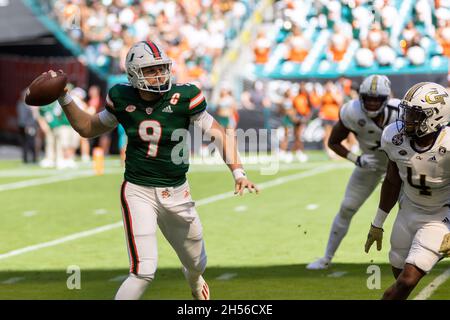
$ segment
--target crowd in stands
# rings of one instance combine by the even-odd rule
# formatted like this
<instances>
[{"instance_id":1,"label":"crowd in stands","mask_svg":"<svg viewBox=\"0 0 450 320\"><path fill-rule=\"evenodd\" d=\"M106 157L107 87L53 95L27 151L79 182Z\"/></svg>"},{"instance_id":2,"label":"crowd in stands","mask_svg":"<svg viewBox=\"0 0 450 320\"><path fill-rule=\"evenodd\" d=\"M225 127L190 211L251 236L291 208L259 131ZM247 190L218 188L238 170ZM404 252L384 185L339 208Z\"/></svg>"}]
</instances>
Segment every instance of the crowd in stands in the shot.
<instances>
[{"instance_id":1,"label":"crowd in stands","mask_svg":"<svg viewBox=\"0 0 450 320\"><path fill-rule=\"evenodd\" d=\"M307 81L297 82L275 80L266 82L256 81L253 88L242 93L238 109L258 110L264 114L264 128L269 129L282 129L282 135L280 142L280 157L290 163L295 157L303 163L307 158L303 151L304 147L302 134L305 128L313 121L317 121L324 131L320 138L324 149L330 158L335 159L336 155L326 146L333 126L339 119L339 110L341 106L350 100L359 98L357 92L359 84L345 77L341 77L335 81L328 81L324 83ZM351 136L348 143L350 147L355 144Z\"/></svg>"},{"instance_id":2,"label":"crowd in stands","mask_svg":"<svg viewBox=\"0 0 450 320\"><path fill-rule=\"evenodd\" d=\"M256 0L162 0L39 0L47 3L46 7L49 15L56 19L73 40L80 44L84 49L84 59L91 64L95 65L111 74L123 74L125 69L124 64L125 56L129 49L135 42L148 40L157 41L174 61L173 69L174 75L179 82L198 82L204 87L210 86L210 75L213 66L222 53L236 36L256 4Z\"/></svg>"},{"instance_id":3,"label":"crowd in stands","mask_svg":"<svg viewBox=\"0 0 450 320\"><path fill-rule=\"evenodd\" d=\"M381 66L393 65L400 56L414 65L419 65L434 53L450 56L450 0L420 0L414 1L386 0L280 0L273 3L273 15L258 32L252 44L254 63L261 65L267 64L276 49L282 47L284 61L303 63L313 49L321 32L328 31L323 54L316 57L337 64L348 58L349 48L353 48L353 54L356 64L361 67L369 67L376 63ZM238 32L257 4L259 0L164 0L39 0L48 14L58 21L74 41L83 46L85 59L110 73L124 73L124 57L132 44L141 40L156 39L174 61L174 77L177 82L192 82L206 90L211 86L211 71L215 63ZM263 113L265 129L277 129L281 132L280 153L286 161L292 161L294 157L303 162L307 160L304 149L302 134L309 123L317 120L323 130L323 147L330 158L336 157L327 146L328 137L339 116L339 108L346 102L357 97L358 84L343 76L335 81L319 82L304 81L256 80L251 88L238 96L232 84L222 87L218 99L209 105L220 125L230 129L239 127L240 110L253 110ZM52 121L65 115L55 105L39 115L22 110L24 124L32 116L34 129L21 129L24 139L29 144L27 132L40 131L51 140L60 139L68 140L56 145L65 147L57 152L64 161L59 161L55 155L46 155L41 165L73 167L74 148L79 148L83 161L89 161L91 143L83 139L79 141L64 130L54 129ZM74 89L74 95L82 108L92 113L101 111L104 98L98 87L93 86L86 91L80 88ZM107 155L111 147L111 136L105 135L97 142ZM122 153L126 145L123 129L119 127L119 148ZM271 35L266 26L276 26L277 32ZM66 120L60 118L57 125L67 126Z\"/></svg>"},{"instance_id":4,"label":"crowd in stands","mask_svg":"<svg viewBox=\"0 0 450 320\"><path fill-rule=\"evenodd\" d=\"M319 1L299 0L281 0L275 2L273 20L261 30L253 44L254 56L254 64L267 64L271 55L280 45L283 50L283 60L302 64L310 52L319 32L328 30L327 42L323 51L324 57L318 56L318 59L324 59L332 63L340 63L347 58L355 60L357 67L371 67L375 63L381 66L391 66L396 64L399 59L410 65L421 65L429 58L444 55L450 57L450 1L440 0L424 0L410 1L388 0L323 0ZM268 31L272 26L276 27L278 32L271 38Z\"/></svg>"}]
</instances>

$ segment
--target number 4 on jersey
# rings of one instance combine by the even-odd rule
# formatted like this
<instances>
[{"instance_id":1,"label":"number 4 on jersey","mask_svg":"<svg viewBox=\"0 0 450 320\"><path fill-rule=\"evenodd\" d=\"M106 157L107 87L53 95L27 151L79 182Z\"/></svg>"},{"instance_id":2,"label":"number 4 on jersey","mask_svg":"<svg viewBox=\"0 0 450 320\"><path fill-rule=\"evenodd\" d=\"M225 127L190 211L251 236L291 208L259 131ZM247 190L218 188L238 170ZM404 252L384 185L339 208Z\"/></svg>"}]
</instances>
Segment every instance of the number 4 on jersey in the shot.
<instances>
[{"instance_id":1,"label":"number 4 on jersey","mask_svg":"<svg viewBox=\"0 0 450 320\"><path fill-rule=\"evenodd\" d=\"M428 186L426 186L426 175L422 174L420 176L420 185L417 185L413 184L412 179L412 169L411 167L407 167L407 180L410 186L420 190L420 195L422 195L431 196L432 194L430 191L431 188Z\"/></svg>"}]
</instances>

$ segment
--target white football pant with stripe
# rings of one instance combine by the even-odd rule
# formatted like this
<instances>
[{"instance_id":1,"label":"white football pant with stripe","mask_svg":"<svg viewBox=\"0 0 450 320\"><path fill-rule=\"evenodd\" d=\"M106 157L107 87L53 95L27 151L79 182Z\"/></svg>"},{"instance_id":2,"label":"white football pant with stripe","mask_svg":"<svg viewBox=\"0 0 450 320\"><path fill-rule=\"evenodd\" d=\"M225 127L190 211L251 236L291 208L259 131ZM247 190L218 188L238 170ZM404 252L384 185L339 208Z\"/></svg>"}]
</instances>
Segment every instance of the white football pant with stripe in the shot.
<instances>
[{"instance_id":1,"label":"white football pant with stripe","mask_svg":"<svg viewBox=\"0 0 450 320\"><path fill-rule=\"evenodd\" d=\"M182 185L177 187L165 187L161 188L141 186L126 181L122 184L121 195L122 211L130 263L130 275L121 286L116 295L115 299L139 299L148 285L154 278L157 267L157 225L164 236L176 252L187 273L186 277L193 292L198 290L198 286L203 284L202 275L206 267L207 260L203 238L201 223L190 194L189 185L187 181Z\"/></svg>"}]
</instances>

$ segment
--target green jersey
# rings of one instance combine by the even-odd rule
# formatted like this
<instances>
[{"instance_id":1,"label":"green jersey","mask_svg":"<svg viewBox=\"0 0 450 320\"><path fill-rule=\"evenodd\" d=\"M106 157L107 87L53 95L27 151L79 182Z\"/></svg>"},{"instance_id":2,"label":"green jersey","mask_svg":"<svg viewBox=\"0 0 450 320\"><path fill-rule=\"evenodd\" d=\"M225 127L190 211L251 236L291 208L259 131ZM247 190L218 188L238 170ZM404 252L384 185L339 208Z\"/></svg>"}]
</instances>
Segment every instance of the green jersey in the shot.
<instances>
[{"instance_id":1,"label":"green jersey","mask_svg":"<svg viewBox=\"0 0 450 320\"><path fill-rule=\"evenodd\" d=\"M55 101L48 105L39 108L39 112L40 116L44 118L48 124L51 129L53 129L64 125L66 126L70 126L70 123L67 118L61 107L57 101Z\"/></svg>"},{"instance_id":2,"label":"green jersey","mask_svg":"<svg viewBox=\"0 0 450 320\"><path fill-rule=\"evenodd\" d=\"M188 161L179 161L188 158L189 154L183 154L185 148L180 148L179 144L182 138L176 134L172 136L175 130L180 129L188 130L190 123L190 117L206 109L206 101L199 88L190 84L176 84L167 92L162 95L160 99L155 102L149 102L142 99L139 94L138 90L129 85L123 84L117 84L109 90L106 105L106 109L115 116L119 123L123 126L128 137L125 166L125 180L140 185L158 187L173 187L183 184L186 180L186 173L189 167ZM176 155L176 160L172 159L173 150Z\"/></svg>"}]
</instances>

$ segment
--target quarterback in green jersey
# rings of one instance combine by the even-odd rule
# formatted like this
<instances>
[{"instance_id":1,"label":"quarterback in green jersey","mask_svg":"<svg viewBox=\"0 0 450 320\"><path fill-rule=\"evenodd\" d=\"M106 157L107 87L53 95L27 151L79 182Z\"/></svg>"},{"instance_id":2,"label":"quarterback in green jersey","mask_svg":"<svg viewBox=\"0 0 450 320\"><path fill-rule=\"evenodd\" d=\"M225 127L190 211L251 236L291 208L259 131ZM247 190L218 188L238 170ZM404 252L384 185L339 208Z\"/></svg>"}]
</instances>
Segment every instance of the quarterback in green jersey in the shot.
<instances>
[{"instance_id":1,"label":"quarterback in green jersey","mask_svg":"<svg viewBox=\"0 0 450 320\"><path fill-rule=\"evenodd\" d=\"M183 154L183 148L176 148L180 143L179 139L175 138L177 129L187 130L191 123L200 128L202 132L211 137L221 153L235 180L235 194L242 195L246 188L251 192L258 192L258 188L247 178L239 159L235 137L228 134L212 117L206 110L206 103L203 94L194 84L171 84L171 60L154 42L137 42L129 51L126 58L126 68L129 84L118 84L110 89L107 97L105 110L95 115L91 115L78 108L66 90L58 99L72 126L82 137L91 138L102 134L121 124L125 130L128 138L124 179L121 189L120 197L130 264L130 273L128 278L123 282L115 296L116 299L139 299L149 284L154 278L157 266L157 244L156 231L158 226L165 237L176 252L182 264L182 271L190 286L194 299L205 300L210 298L209 288L202 276L206 267L206 256L201 223L185 177L189 167L187 161L178 161L189 156Z\"/></svg>"}]
</instances>

